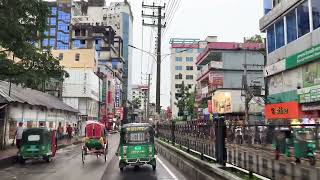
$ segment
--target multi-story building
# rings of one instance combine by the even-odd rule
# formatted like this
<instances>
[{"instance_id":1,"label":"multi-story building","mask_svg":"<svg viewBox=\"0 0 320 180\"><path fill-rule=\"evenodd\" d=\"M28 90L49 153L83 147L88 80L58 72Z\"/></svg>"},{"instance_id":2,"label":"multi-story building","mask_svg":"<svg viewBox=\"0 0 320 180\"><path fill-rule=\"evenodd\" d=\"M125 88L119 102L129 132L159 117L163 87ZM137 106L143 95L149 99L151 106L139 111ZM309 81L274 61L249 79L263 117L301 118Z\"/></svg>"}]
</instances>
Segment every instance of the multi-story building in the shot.
<instances>
[{"instance_id":1,"label":"multi-story building","mask_svg":"<svg viewBox=\"0 0 320 180\"><path fill-rule=\"evenodd\" d=\"M320 86L320 70L319 59L320 50L319 46L320 40L320 4L318 0L303 0L277 1L265 0L265 14L260 20L260 30L267 33L267 66L265 69L265 75L268 79L269 95L267 99L267 104L265 110L266 119L270 120L273 119L280 120L276 122L289 122L293 120L300 119L312 120L319 117Z\"/></svg>"},{"instance_id":2,"label":"multi-story building","mask_svg":"<svg viewBox=\"0 0 320 180\"><path fill-rule=\"evenodd\" d=\"M92 120L98 120L99 111L100 93L100 88L102 87L102 83L98 76L96 75L97 69L96 51L93 49L71 49L67 50L52 50L52 54L60 60L62 67L63 65L70 76L64 80L63 85L62 98L65 103L76 109L80 112L83 119Z\"/></svg>"},{"instance_id":3,"label":"multi-story building","mask_svg":"<svg viewBox=\"0 0 320 180\"><path fill-rule=\"evenodd\" d=\"M252 90L251 95L262 95L261 90L264 86L263 77L264 57L263 54L264 48L263 44L255 43L216 42L207 42L205 50L197 57L196 64L202 68L196 78L197 84L197 88L196 101L206 118L211 114L225 116L226 120L244 120L245 116L245 109L244 87L245 64L247 68L247 81L248 85ZM263 107L263 99L254 96L250 103L249 116L249 121L261 120L262 116L261 112ZM253 91L254 89L258 91Z\"/></svg>"},{"instance_id":4,"label":"multi-story building","mask_svg":"<svg viewBox=\"0 0 320 180\"><path fill-rule=\"evenodd\" d=\"M178 98L182 96L179 93L179 91L182 86L183 81L185 85L189 87L189 92L193 92L195 87L196 81L196 77L198 70L196 64L196 59L199 54L203 49L199 47L199 39L191 39L173 38L170 40L171 48L171 95L170 100L172 111L172 117L178 117L178 107L174 104L176 104Z\"/></svg>"},{"instance_id":5,"label":"multi-story building","mask_svg":"<svg viewBox=\"0 0 320 180\"><path fill-rule=\"evenodd\" d=\"M52 1L48 2L51 12L50 16L48 19L48 25L47 29L44 33L40 46L45 49L69 49L69 42L70 38L69 33L69 27L71 20L71 14L72 0L55 0L57 1Z\"/></svg>"}]
</instances>

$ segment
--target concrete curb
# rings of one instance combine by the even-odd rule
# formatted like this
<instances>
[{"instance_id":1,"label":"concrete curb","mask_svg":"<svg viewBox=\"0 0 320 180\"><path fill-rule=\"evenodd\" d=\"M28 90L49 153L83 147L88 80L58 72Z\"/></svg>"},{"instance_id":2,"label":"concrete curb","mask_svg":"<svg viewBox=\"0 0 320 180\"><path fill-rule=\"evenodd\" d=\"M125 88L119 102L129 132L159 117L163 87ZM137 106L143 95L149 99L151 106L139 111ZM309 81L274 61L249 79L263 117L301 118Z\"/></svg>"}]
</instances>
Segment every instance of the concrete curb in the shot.
<instances>
[{"instance_id":1,"label":"concrete curb","mask_svg":"<svg viewBox=\"0 0 320 180\"><path fill-rule=\"evenodd\" d=\"M11 156L0 160L0 168L4 168L8 167L17 162L17 156ZM71 145L75 145L83 143L82 142L82 140L78 140L70 144L60 145L59 144L57 148L58 150L61 149L65 148Z\"/></svg>"},{"instance_id":2,"label":"concrete curb","mask_svg":"<svg viewBox=\"0 0 320 180\"><path fill-rule=\"evenodd\" d=\"M215 179L220 178L218 179L235 180L241 180L243 179L231 173L220 168L221 166L214 164L209 163L195 157L191 155L186 152L175 147L158 139L156 141L157 145L161 148L162 145L162 149L159 153L163 155L166 159L166 155L171 157L168 159L170 162L174 161L173 157L174 158L181 163L185 163L182 165L177 165L178 169L182 171L191 171L186 168L187 165L196 171L198 175L194 175L193 179L200 179L205 178L207 180ZM199 176L199 175L204 176L201 178ZM173 154L169 155L169 153Z\"/></svg>"}]
</instances>

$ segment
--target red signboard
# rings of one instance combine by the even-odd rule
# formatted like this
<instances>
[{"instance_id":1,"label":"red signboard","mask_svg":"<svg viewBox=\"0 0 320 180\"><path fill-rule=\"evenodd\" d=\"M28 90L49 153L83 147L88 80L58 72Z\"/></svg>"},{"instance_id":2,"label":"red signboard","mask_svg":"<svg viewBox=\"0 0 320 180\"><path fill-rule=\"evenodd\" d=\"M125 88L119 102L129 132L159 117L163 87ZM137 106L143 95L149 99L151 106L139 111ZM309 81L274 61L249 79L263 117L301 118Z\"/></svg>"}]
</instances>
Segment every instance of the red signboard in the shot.
<instances>
[{"instance_id":1,"label":"red signboard","mask_svg":"<svg viewBox=\"0 0 320 180\"><path fill-rule=\"evenodd\" d=\"M123 107L116 107L115 112L116 110L115 114L117 114L120 118L121 122L123 119L123 111L124 111Z\"/></svg>"},{"instance_id":2,"label":"red signboard","mask_svg":"<svg viewBox=\"0 0 320 180\"><path fill-rule=\"evenodd\" d=\"M108 101L107 100L108 104L110 104L112 103L112 91L108 91L107 99Z\"/></svg>"},{"instance_id":3,"label":"red signboard","mask_svg":"<svg viewBox=\"0 0 320 180\"><path fill-rule=\"evenodd\" d=\"M208 100L208 112L210 113L214 112L212 110L212 101L210 100Z\"/></svg>"},{"instance_id":4,"label":"red signboard","mask_svg":"<svg viewBox=\"0 0 320 180\"><path fill-rule=\"evenodd\" d=\"M274 104L269 104L265 106L265 115L266 119L293 119L300 118L302 113L298 103L298 102L293 101L295 102L289 102Z\"/></svg>"}]
</instances>

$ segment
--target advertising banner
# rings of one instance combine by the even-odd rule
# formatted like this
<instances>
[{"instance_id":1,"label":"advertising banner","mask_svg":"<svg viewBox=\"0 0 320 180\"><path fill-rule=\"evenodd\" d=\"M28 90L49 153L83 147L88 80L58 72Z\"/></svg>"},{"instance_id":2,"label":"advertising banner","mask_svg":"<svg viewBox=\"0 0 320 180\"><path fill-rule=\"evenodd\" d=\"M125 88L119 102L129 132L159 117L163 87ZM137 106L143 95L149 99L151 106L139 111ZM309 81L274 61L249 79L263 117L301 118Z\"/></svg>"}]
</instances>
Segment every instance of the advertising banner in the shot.
<instances>
[{"instance_id":1,"label":"advertising banner","mask_svg":"<svg viewBox=\"0 0 320 180\"><path fill-rule=\"evenodd\" d=\"M114 110L116 111L115 114L119 116L121 121L123 120L123 111L124 111L123 107L118 107Z\"/></svg>"},{"instance_id":2,"label":"advertising banner","mask_svg":"<svg viewBox=\"0 0 320 180\"><path fill-rule=\"evenodd\" d=\"M303 64L305 64L312 61L320 58L320 44L318 45L301 52L291 56L286 59L286 69L289 69L294 68Z\"/></svg>"},{"instance_id":3,"label":"advertising banner","mask_svg":"<svg viewBox=\"0 0 320 180\"><path fill-rule=\"evenodd\" d=\"M210 90L215 90L213 89L221 88L223 87L224 77L222 73L216 72L211 72L209 75L209 86Z\"/></svg>"},{"instance_id":4,"label":"advertising banner","mask_svg":"<svg viewBox=\"0 0 320 180\"><path fill-rule=\"evenodd\" d=\"M212 111L212 100L208 100L208 111L211 115Z\"/></svg>"},{"instance_id":5,"label":"advertising banner","mask_svg":"<svg viewBox=\"0 0 320 180\"><path fill-rule=\"evenodd\" d=\"M213 113L230 113L232 112L232 108L231 103L232 103L231 98L231 93L229 92L216 92L213 97L213 104L214 109Z\"/></svg>"},{"instance_id":6,"label":"advertising banner","mask_svg":"<svg viewBox=\"0 0 320 180\"><path fill-rule=\"evenodd\" d=\"M301 110L300 110L298 102L293 101L293 102L280 103L276 104L269 104L265 106L265 115L266 119L293 119L300 118L301 114Z\"/></svg>"},{"instance_id":7,"label":"advertising banner","mask_svg":"<svg viewBox=\"0 0 320 180\"><path fill-rule=\"evenodd\" d=\"M320 84L320 63L318 62L310 64L309 64L302 67L303 86L304 88L313 86L318 85Z\"/></svg>"},{"instance_id":8,"label":"advertising banner","mask_svg":"<svg viewBox=\"0 0 320 180\"><path fill-rule=\"evenodd\" d=\"M121 94L120 85L116 85L115 100L115 107L120 107L120 103L121 99L119 98L121 98Z\"/></svg>"}]
</instances>

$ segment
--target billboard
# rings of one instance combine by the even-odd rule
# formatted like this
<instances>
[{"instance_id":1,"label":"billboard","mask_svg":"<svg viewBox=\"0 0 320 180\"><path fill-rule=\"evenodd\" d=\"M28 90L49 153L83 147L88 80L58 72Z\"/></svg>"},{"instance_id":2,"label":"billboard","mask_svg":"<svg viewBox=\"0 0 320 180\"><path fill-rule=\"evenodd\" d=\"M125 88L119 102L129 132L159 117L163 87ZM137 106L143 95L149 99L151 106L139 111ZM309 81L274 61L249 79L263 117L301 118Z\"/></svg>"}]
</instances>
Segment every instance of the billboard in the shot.
<instances>
[{"instance_id":1,"label":"billboard","mask_svg":"<svg viewBox=\"0 0 320 180\"><path fill-rule=\"evenodd\" d=\"M120 107L121 97L121 92L120 85L118 84L116 85L115 96L115 107Z\"/></svg>"}]
</instances>

